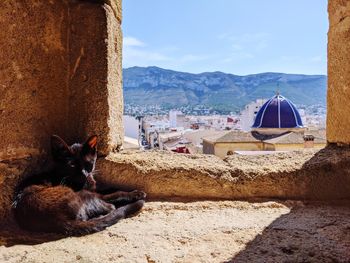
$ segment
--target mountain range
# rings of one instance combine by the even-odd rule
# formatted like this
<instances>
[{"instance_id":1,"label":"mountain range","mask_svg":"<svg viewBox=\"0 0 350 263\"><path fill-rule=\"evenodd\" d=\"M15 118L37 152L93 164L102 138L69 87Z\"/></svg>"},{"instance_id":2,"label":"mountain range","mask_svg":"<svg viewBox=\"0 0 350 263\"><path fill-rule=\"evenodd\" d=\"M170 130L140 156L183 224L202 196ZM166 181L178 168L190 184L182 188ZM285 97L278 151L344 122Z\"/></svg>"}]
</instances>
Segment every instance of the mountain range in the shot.
<instances>
[{"instance_id":1,"label":"mountain range","mask_svg":"<svg viewBox=\"0 0 350 263\"><path fill-rule=\"evenodd\" d=\"M175 108L188 105L192 106L203 105L222 111L239 111L248 103L259 98L271 98L277 91L282 95L288 98L296 104L308 106L313 105L326 105L326 96L327 76L323 75L310 75L275 73L264 73L241 76L219 72L209 72L196 74L181 72L154 67L132 67L123 70L124 100L126 104L137 105L159 105L163 107Z\"/></svg>"}]
</instances>

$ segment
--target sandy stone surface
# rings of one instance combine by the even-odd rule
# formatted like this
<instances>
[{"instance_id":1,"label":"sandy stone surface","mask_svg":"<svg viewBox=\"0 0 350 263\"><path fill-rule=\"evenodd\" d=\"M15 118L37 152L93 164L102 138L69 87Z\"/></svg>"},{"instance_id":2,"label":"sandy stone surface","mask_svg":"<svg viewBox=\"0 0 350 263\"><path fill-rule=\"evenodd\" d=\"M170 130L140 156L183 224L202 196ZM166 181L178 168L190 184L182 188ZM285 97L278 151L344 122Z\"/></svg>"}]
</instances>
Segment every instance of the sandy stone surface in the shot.
<instances>
[{"instance_id":1,"label":"sandy stone surface","mask_svg":"<svg viewBox=\"0 0 350 263\"><path fill-rule=\"evenodd\" d=\"M137 216L124 220L102 232L82 237L67 238L32 246L18 245L8 247L0 246L0 262L163 262L350 262L350 206L346 204L339 205L318 203L306 204L297 201L283 202L260 202L254 203L231 201L221 201L219 202L204 202L182 203L156 202L147 203L145 209Z\"/></svg>"}]
</instances>

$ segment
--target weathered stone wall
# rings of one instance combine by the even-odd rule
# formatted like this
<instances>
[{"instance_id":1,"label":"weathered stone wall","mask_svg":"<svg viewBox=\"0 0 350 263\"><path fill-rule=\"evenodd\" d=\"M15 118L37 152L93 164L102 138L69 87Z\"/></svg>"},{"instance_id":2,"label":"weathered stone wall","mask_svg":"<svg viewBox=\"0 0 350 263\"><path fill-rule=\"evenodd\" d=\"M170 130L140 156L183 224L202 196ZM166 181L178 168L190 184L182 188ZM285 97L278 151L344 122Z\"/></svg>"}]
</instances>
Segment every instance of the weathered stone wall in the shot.
<instances>
[{"instance_id":1,"label":"weathered stone wall","mask_svg":"<svg viewBox=\"0 0 350 263\"><path fill-rule=\"evenodd\" d=\"M67 34L68 6L66 1L38 1L28 0L8 1L0 1L0 117L0 135L1 139L0 150L0 160L18 158L41 153L48 148L49 136L54 133L61 134L63 137L67 135L66 125L63 125L67 117L68 97L67 80L68 58Z\"/></svg>"},{"instance_id":2,"label":"weathered stone wall","mask_svg":"<svg viewBox=\"0 0 350 263\"><path fill-rule=\"evenodd\" d=\"M327 120L327 139L329 143L350 144L350 106L349 102L350 98L350 68L349 64L350 58L350 1L344 0L329 0L329 4L328 9L330 26L328 36L328 86L327 109L328 113Z\"/></svg>"},{"instance_id":3,"label":"weathered stone wall","mask_svg":"<svg viewBox=\"0 0 350 263\"><path fill-rule=\"evenodd\" d=\"M94 1L72 0L68 1L56 0L51 1L41 0L14 0L0 2L0 76L0 134L2 141L0 148L0 160L17 158L47 153L49 149L49 139L51 134L58 134L70 142L81 141L94 132L99 136L101 154L106 154L122 145L123 136L122 115L123 110L121 54L122 36L120 27L121 21L121 1Z\"/></svg>"},{"instance_id":4,"label":"weathered stone wall","mask_svg":"<svg viewBox=\"0 0 350 263\"><path fill-rule=\"evenodd\" d=\"M80 141L93 133L99 135L99 152L106 155L109 152L119 148L122 144L123 136L122 116L123 108L122 81L122 67L121 63L122 37L120 26L121 20L121 9L120 2L111 2L110 5L101 5L79 1L70 3L69 13L70 15L70 37L69 41L70 63L69 89L71 93L69 104L69 122L71 141Z\"/></svg>"}]
</instances>

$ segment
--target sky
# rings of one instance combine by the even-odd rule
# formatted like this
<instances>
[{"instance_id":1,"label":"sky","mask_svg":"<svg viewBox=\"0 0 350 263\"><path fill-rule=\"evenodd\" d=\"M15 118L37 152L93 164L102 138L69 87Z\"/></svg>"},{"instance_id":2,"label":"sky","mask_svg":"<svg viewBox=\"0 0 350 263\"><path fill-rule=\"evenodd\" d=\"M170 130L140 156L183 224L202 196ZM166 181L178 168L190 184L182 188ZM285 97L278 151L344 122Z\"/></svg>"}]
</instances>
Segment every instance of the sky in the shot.
<instances>
[{"instance_id":1,"label":"sky","mask_svg":"<svg viewBox=\"0 0 350 263\"><path fill-rule=\"evenodd\" d=\"M245 75L266 72L276 72L306 74L327 74L327 39L328 23L327 0L157 0L123 0L123 67L142 66L155 66L179 71L195 73L219 71L239 75Z\"/></svg>"}]
</instances>

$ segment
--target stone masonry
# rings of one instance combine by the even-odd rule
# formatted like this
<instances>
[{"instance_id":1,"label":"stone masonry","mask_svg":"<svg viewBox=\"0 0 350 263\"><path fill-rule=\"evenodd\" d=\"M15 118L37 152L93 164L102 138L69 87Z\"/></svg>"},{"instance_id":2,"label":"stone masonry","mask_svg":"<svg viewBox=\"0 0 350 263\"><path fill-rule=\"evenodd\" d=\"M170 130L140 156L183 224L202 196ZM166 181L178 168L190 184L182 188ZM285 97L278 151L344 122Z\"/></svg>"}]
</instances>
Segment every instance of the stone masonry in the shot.
<instances>
[{"instance_id":1,"label":"stone masonry","mask_svg":"<svg viewBox=\"0 0 350 263\"><path fill-rule=\"evenodd\" d=\"M6 0L0 2L0 51L0 121L1 125L0 134L2 141L0 148L0 160L16 159L48 152L50 134L57 134L71 142L82 140L92 133L99 134L99 149L101 154L105 155L109 152L119 148L123 139L122 114L123 109L121 56L122 38L120 26L121 22L121 3L116 1L106 3L102 1L64 0Z\"/></svg>"}]
</instances>

